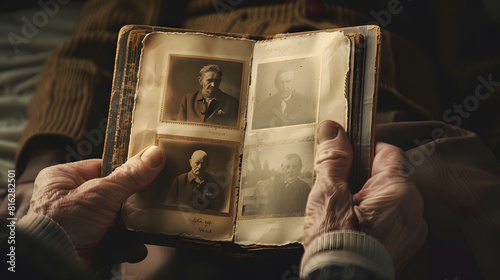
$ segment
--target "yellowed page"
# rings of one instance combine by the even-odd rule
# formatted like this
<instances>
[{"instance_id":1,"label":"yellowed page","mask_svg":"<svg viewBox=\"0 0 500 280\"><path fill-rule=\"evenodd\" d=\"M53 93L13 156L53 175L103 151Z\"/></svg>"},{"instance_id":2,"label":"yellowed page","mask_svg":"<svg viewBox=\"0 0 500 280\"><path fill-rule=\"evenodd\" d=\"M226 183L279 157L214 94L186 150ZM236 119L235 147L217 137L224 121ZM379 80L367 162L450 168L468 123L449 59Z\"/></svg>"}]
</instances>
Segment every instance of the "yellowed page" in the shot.
<instances>
[{"instance_id":1,"label":"yellowed page","mask_svg":"<svg viewBox=\"0 0 500 280\"><path fill-rule=\"evenodd\" d=\"M165 170L147 190L133 196L124 203L122 214L129 229L210 240L224 240L229 241L233 239L239 164L245 125L245 114L251 54L253 49L254 41L192 33L167 33L155 32L146 36L140 62L129 150L129 157L150 145L158 145L164 150L167 160ZM203 67L216 64L222 71L222 79L215 94L206 99L197 99L198 94L203 94L205 77L209 81L207 74L217 72L213 70L199 74ZM193 167L192 162L204 162L203 172ZM200 104L206 106L199 112ZM213 109L208 104L217 105Z\"/></svg>"},{"instance_id":2,"label":"yellowed page","mask_svg":"<svg viewBox=\"0 0 500 280\"><path fill-rule=\"evenodd\" d=\"M254 52L248 106L247 127L242 166L241 182L235 238L235 242L244 245L283 245L301 241L307 196L312 185L316 126L322 121L328 119L335 120L347 128L347 102L345 88L349 65L350 41L340 32L322 32L308 35L294 36L266 41L256 42Z\"/></svg>"}]
</instances>

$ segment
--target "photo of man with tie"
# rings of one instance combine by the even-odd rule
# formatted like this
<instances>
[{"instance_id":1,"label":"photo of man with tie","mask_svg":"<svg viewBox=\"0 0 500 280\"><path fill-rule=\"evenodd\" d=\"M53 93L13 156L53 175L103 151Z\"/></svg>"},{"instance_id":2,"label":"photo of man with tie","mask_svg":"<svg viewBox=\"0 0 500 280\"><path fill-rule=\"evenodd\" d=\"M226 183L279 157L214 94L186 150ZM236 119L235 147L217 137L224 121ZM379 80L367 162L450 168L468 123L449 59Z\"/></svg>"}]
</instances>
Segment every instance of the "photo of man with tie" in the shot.
<instances>
[{"instance_id":1,"label":"photo of man with tie","mask_svg":"<svg viewBox=\"0 0 500 280\"><path fill-rule=\"evenodd\" d=\"M256 103L254 115L253 129L268 128L285 126L303 124L315 122L316 97L309 96L303 93L296 92L294 88L295 81L300 79L293 68L289 67L285 67L277 70L274 80L274 85L276 89L276 93L264 100L261 105Z\"/></svg>"}]
</instances>

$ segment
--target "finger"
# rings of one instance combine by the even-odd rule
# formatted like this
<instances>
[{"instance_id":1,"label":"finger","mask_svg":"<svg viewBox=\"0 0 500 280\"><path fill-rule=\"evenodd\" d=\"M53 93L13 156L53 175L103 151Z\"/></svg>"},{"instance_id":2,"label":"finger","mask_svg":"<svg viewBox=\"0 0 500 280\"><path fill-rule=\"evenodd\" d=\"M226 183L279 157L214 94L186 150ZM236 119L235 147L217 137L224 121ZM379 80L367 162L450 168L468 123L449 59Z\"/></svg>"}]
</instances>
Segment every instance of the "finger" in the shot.
<instances>
[{"instance_id":1,"label":"finger","mask_svg":"<svg viewBox=\"0 0 500 280\"><path fill-rule=\"evenodd\" d=\"M405 156L403 151L399 148L395 146L381 142L376 143L376 151L372 167L372 177L379 173L387 172L394 175L403 175L402 170L404 168Z\"/></svg>"},{"instance_id":2,"label":"finger","mask_svg":"<svg viewBox=\"0 0 500 280\"><path fill-rule=\"evenodd\" d=\"M89 180L99 178L101 174L102 159L92 159L71 163L59 164L42 169L37 176L34 183L31 205L35 211L40 211L45 214L52 207L55 201L73 191L79 186L86 183Z\"/></svg>"},{"instance_id":3,"label":"finger","mask_svg":"<svg viewBox=\"0 0 500 280\"><path fill-rule=\"evenodd\" d=\"M124 164L116 169L108 176L100 179L93 184L84 184L79 191L84 192L91 191L101 193L109 193L114 198L116 198L116 202L120 203L124 201L133 194L144 189L151 184L161 171L165 163L165 158L164 153L158 146L151 146L132 157Z\"/></svg>"},{"instance_id":4,"label":"finger","mask_svg":"<svg viewBox=\"0 0 500 280\"><path fill-rule=\"evenodd\" d=\"M400 171L404 168L405 157L403 151L397 147L383 142L378 142L376 145L376 151L372 167L372 172L371 176L359 192L353 196L354 203L357 204L364 200L367 195L372 196L377 193L382 193L395 196L397 192L402 191L398 186L406 186L410 181L406 173Z\"/></svg>"},{"instance_id":5,"label":"finger","mask_svg":"<svg viewBox=\"0 0 500 280\"><path fill-rule=\"evenodd\" d=\"M353 229L355 224L353 218L351 193L348 188L347 178L352 160L352 150L347 135L342 127L338 123L331 121L325 121L318 126L317 136L318 142L315 160L315 181L309 196L306 211L304 242L306 246L314 238L325 232L343 229Z\"/></svg>"},{"instance_id":6,"label":"finger","mask_svg":"<svg viewBox=\"0 0 500 280\"><path fill-rule=\"evenodd\" d=\"M75 184L70 185L76 186L80 185L87 181L92 179L101 177L102 163L102 159L89 159L80 161L55 165L42 169L38 175L35 180L35 188L39 185L45 186L48 182L55 183L59 183L56 179L64 179L68 178L68 174L72 175L71 177Z\"/></svg>"},{"instance_id":7,"label":"finger","mask_svg":"<svg viewBox=\"0 0 500 280\"><path fill-rule=\"evenodd\" d=\"M350 168L350 164L352 160L352 149L347 135L341 125L333 121L324 121L319 126L317 132L317 142L318 142L315 161L316 166L320 165L325 161L335 161L333 162L342 161L337 164L338 168L335 169L340 177L344 177L346 178ZM344 164L348 162L348 166Z\"/></svg>"},{"instance_id":8,"label":"finger","mask_svg":"<svg viewBox=\"0 0 500 280\"><path fill-rule=\"evenodd\" d=\"M340 187L346 188L347 192L347 178L350 168L352 160L352 149L347 135L342 127L338 123L331 121L323 121L318 128L317 135L318 142L315 160L315 164L316 180L322 180L325 184L314 184L313 191L330 195ZM331 188L333 184L336 188Z\"/></svg>"}]
</instances>

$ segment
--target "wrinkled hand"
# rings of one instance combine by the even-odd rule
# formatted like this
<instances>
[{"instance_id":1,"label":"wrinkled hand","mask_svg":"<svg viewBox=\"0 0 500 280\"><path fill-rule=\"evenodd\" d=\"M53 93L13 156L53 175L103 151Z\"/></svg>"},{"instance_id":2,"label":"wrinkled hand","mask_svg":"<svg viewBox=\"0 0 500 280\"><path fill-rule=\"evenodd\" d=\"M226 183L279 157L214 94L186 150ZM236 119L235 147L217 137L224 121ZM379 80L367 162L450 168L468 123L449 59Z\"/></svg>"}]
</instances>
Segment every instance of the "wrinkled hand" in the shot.
<instances>
[{"instance_id":1,"label":"wrinkled hand","mask_svg":"<svg viewBox=\"0 0 500 280\"><path fill-rule=\"evenodd\" d=\"M98 159L58 165L47 168L41 171L36 180L30 208L28 214L33 213L44 215L58 223L70 237L83 265L89 269L95 268L95 248L110 226L114 224L117 212L122 202L133 194L146 188L161 171L165 162L164 154L159 147L150 147L131 158L107 177L100 178L102 161Z\"/></svg>"},{"instance_id":2,"label":"wrinkled hand","mask_svg":"<svg viewBox=\"0 0 500 280\"><path fill-rule=\"evenodd\" d=\"M309 196L306 210L304 243L305 247L315 238L326 232L337 230L357 230L362 231L378 239L386 248L393 260L396 271L400 271L421 247L425 240L427 233L427 226L423 216L423 202L422 197L409 177L401 172L404 157L404 153L397 147L384 143L377 143L371 176L359 192L352 196L349 190L347 178L352 160L352 149L345 131L340 125L332 121L325 121L318 128L318 142L315 163L316 180Z\"/></svg>"},{"instance_id":3,"label":"wrinkled hand","mask_svg":"<svg viewBox=\"0 0 500 280\"><path fill-rule=\"evenodd\" d=\"M26 156L28 158L25 166L21 174L15 174L19 176L15 182L15 196L11 195L6 195L0 206L0 219L4 220L12 215L8 210L9 199L15 201L15 218L19 219L23 217L28 211L36 177L41 170L58 162L65 162L66 156L66 150L58 148L39 148L35 149L29 149Z\"/></svg>"}]
</instances>

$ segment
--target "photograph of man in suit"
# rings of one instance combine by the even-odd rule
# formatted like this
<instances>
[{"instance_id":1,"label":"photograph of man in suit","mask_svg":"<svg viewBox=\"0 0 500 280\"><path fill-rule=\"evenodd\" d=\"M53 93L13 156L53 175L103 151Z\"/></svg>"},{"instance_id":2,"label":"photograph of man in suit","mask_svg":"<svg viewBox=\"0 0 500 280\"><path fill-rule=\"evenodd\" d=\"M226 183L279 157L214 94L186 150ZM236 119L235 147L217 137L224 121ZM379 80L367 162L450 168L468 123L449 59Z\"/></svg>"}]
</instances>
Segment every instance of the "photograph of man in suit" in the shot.
<instances>
[{"instance_id":1,"label":"photograph of man in suit","mask_svg":"<svg viewBox=\"0 0 500 280\"><path fill-rule=\"evenodd\" d=\"M175 205L181 207L187 207L199 210L212 210L221 211L225 205L225 187L217 176L206 171L209 164L209 156L205 151L201 150L194 151L189 160L191 170L176 177L171 184L165 203L167 205Z\"/></svg>"},{"instance_id":2,"label":"photograph of man in suit","mask_svg":"<svg viewBox=\"0 0 500 280\"><path fill-rule=\"evenodd\" d=\"M276 74L274 81L274 84L277 90L277 93L264 100L261 106L257 105L256 109L254 112L254 120L253 129L276 127L301 124L310 123L315 121L315 103L305 95L294 91L295 71L290 68L281 68Z\"/></svg>"},{"instance_id":3,"label":"photograph of man in suit","mask_svg":"<svg viewBox=\"0 0 500 280\"><path fill-rule=\"evenodd\" d=\"M266 214L283 214L304 213L308 197L310 190L310 186L305 182L299 178L302 170L302 161L299 155L292 153L286 155L283 159L281 165L281 174L276 176L272 181L271 187L268 198L268 204L266 208Z\"/></svg>"},{"instance_id":4,"label":"photograph of man in suit","mask_svg":"<svg viewBox=\"0 0 500 280\"><path fill-rule=\"evenodd\" d=\"M227 126L236 126L238 117L239 105L238 99L220 90L219 87L222 80L222 71L221 67L215 64L211 64L203 66L199 72L198 81L202 88L197 91L187 94L181 99L179 111L176 120L199 123L206 123Z\"/></svg>"}]
</instances>

